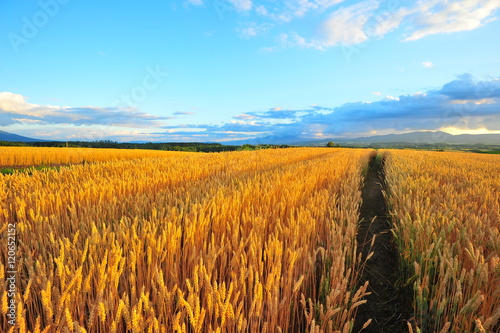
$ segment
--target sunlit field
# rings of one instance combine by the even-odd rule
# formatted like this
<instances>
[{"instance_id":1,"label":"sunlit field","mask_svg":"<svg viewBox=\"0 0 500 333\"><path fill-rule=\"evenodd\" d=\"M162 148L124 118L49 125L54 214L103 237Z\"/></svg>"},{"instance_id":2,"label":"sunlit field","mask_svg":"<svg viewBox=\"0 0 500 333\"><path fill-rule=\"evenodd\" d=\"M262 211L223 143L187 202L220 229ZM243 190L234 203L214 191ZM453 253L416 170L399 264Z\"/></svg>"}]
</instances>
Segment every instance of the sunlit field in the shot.
<instances>
[{"instance_id":1,"label":"sunlit field","mask_svg":"<svg viewBox=\"0 0 500 333\"><path fill-rule=\"evenodd\" d=\"M102 149L80 148L53 148L39 147L35 148L31 147L0 147L0 168L13 167L46 166L75 164L91 162L99 162L115 160L127 160L140 158L177 156L185 153L137 149L138 150L116 149Z\"/></svg>"},{"instance_id":2,"label":"sunlit field","mask_svg":"<svg viewBox=\"0 0 500 333\"><path fill-rule=\"evenodd\" d=\"M414 299L413 304L415 315L414 330L418 327L423 332L500 332L500 300L500 156L474 154L402 151L390 150L386 163L386 175L390 190L390 202L394 216L395 232L401 258L401 281L412 289Z\"/></svg>"},{"instance_id":3,"label":"sunlit field","mask_svg":"<svg viewBox=\"0 0 500 333\"><path fill-rule=\"evenodd\" d=\"M357 313L366 301L368 284L358 283L364 267L356 240L363 182L371 158L383 156L388 189L387 200L394 225L393 231L400 260L398 288L410 290L413 315L406 325L412 332L491 332L498 328L500 313L500 179L500 156L459 153L442 153L392 150L379 152L369 149L313 148L276 149L207 154L170 152L85 149L1 148L0 166L69 165L59 168L0 175L0 276L9 285L10 270L15 269L15 290L1 289L1 332L352 332ZM15 327L9 324L9 313L16 313ZM15 237L15 247L9 248L11 237ZM14 249L15 266L9 260ZM364 327L376 324L369 319Z\"/></svg>"},{"instance_id":4,"label":"sunlit field","mask_svg":"<svg viewBox=\"0 0 500 333\"><path fill-rule=\"evenodd\" d=\"M357 267L355 238L363 170L372 150L316 149L290 149L213 154L180 154L134 159L124 158L107 162L81 164L59 170L35 171L30 175L19 173L0 177L2 236L6 235L8 225L16 225L18 244L18 292L15 298L18 320L12 331L53 332L68 330L80 332L208 332L349 331L365 290L356 288ZM43 163L61 163L64 157L55 150L54 159L45 159ZM2 292L2 314L7 314L7 291ZM7 331L10 327L3 316L0 329ZM6 246L1 248L3 260L6 256ZM106 152L96 151L96 160ZM4 260L0 272L6 271Z\"/></svg>"}]
</instances>

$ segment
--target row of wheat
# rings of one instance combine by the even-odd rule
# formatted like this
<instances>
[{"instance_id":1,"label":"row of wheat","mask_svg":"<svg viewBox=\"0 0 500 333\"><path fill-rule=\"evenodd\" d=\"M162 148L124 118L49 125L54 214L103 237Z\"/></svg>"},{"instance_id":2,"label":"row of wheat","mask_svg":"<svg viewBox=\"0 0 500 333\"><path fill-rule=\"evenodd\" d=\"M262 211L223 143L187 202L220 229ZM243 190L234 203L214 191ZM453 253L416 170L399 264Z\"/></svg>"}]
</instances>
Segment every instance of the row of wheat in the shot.
<instances>
[{"instance_id":1,"label":"row of wheat","mask_svg":"<svg viewBox=\"0 0 500 333\"><path fill-rule=\"evenodd\" d=\"M35 171L30 175L20 173L0 176L0 244L6 244L6 225L15 222L17 230L19 282L16 296L17 324L11 328L5 318L8 301L6 291L2 290L0 332L246 332L347 332L351 330L357 309L366 293L366 286L357 289L359 267L355 241L363 170L372 152L367 150L320 149L291 149L275 151L241 152L213 154L181 154L175 157L147 158L83 164L57 170ZM6 246L1 246L0 280L4 281Z\"/></svg>"},{"instance_id":2,"label":"row of wheat","mask_svg":"<svg viewBox=\"0 0 500 333\"><path fill-rule=\"evenodd\" d=\"M81 148L51 148L41 147L37 148L27 147L0 147L0 167L24 167L46 165L46 166L76 164L87 162L92 162L116 160L123 160L152 157L157 157L178 156L186 153L136 149L135 150L121 149L103 149Z\"/></svg>"},{"instance_id":3,"label":"row of wheat","mask_svg":"<svg viewBox=\"0 0 500 333\"><path fill-rule=\"evenodd\" d=\"M387 155L385 170L390 192L390 202L394 216L396 238L401 254L401 269L404 282L414 290L415 321L410 329L426 332L500 332L500 302L500 156L460 153L419 152L411 151L390 151Z\"/></svg>"}]
</instances>

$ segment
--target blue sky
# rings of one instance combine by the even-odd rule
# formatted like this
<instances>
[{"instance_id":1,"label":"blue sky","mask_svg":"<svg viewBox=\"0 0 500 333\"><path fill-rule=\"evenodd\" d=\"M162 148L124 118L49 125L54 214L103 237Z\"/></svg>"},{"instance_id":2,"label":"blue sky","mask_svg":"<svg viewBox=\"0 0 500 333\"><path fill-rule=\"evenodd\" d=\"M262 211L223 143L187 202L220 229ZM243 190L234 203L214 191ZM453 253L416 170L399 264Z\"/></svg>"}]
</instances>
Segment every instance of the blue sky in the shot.
<instances>
[{"instance_id":1,"label":"blue sky","mask_svg":"<svg viewBox=\"0 0 500 333\"><path fill-rule=\"evenodd\" d=\"M295 137L300 140L363 136L424 130L444 130L451 133L500 133L500 29L498 0L356 0L232 0L138 1L50 0L30 1L2 0L0 4L0 130L48 140L183 141L225 141L278 136Z\"/></svg>"}]
</instances>

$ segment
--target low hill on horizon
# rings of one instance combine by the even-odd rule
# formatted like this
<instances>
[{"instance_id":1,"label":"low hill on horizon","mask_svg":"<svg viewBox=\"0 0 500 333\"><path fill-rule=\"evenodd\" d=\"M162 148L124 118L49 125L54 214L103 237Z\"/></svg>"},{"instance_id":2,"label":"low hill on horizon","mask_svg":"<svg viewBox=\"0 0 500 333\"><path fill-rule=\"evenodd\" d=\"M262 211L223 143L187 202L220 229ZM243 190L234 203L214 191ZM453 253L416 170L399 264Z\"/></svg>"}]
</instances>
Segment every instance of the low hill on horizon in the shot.
<instances>
[{"instance_id":1,"label":"low hill on horizon","mask_svg":"<svg viewBox=\"0 0 500 333\"><path fill-rule=\"evenodd\" d=\"M500 134L466 134L454 135L440 131L431 131L427 132L413 132L401 134L393 134L353 138L354 139L335 138L321 141L326 145L327 141L331 141L343 144L387 144L401 143L416 144L441 144L464 145L473 145L477 144L496 145L500 144Z\"/></svg>"},{"instance_id":2,"label":"low hill on horizon","mask_svg":"<svg viewBox=\"0 0 500 333\"><path fill-rule=\"evenodd\" d=\"M454 135L440 131L428 131L424 132L413 132L401 134L375 135L375 136L351 138L330 138L318 140L309 140L292 135L284 136L269 136L245 140L229 141L219 143L223 145L242 145L246 144L257 145L261 144L278 145L312 146L315 147L324 146L331 141L336 144L345 145L369 145L376 144L380 145L407 144L439 144L462 145L500 145L500 134L468 134ZM33 143L34 142L52 142L47 140L37 139L23 136L3 131L0 130L0 141ZM64 142L55 140L53 142Z\"/></svg>"},{"instance_id":3,"label":"low hill on horizon","mask_svg":"<svg viewBox=\"0 0 500 333\"><path fill-rule=\"evenodd\" d=\"M3 131L0 130L0 141L19 142L46 142L47 140L36 139L19 135Z\"/></svg>"},{"instance_id":4,"label":"low hill on horizon","mask_svg":"<svg viewBox=\"0 0 500 333\"><path fill-rule=\"evenodd\" d=\"M375 135L375 136L351 138L330 138L318 140L312 140L302 139L295 136L269 136L261 138L225 142L228 144L234 144L238 145L247 144L282 144L310 146L324 146L331 141L337 144L346 145L395 144L440 144L463 145L474 145L478 144L493 145L500 145L500 134L468 134L454 135L440 131L427 131L425 132L413 132L401 134Z\"/></svg>"}]
</instances>

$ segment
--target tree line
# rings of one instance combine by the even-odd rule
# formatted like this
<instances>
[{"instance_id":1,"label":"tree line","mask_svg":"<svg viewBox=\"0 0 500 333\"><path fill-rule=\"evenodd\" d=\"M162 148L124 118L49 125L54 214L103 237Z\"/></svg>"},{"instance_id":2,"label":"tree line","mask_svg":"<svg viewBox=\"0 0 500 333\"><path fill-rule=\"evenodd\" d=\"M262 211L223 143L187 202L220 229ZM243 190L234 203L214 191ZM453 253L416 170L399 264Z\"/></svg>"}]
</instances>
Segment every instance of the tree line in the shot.
<instances>
[{"instance_id":1,"label":"tree line","mask_svg":"<svg viewBox=\"0 0 500 333\"><path fill-rule=\"evenodd\" d=\"M124 143L107 140L98 140L96 141L70 141L66 142L58 141L28 142L22 142L0 141L0 146L36 147L53 147L90 148L102 148L125 149L140 149L155 150L176 151L199 152L218 152L244 150L275 149L278 148L287 148L287 145L254 145L246 144L241 146L237 145L223 145L219 143L180 142L155 143L151 142L143 143Z\"/></svg>"}]
</instances>

